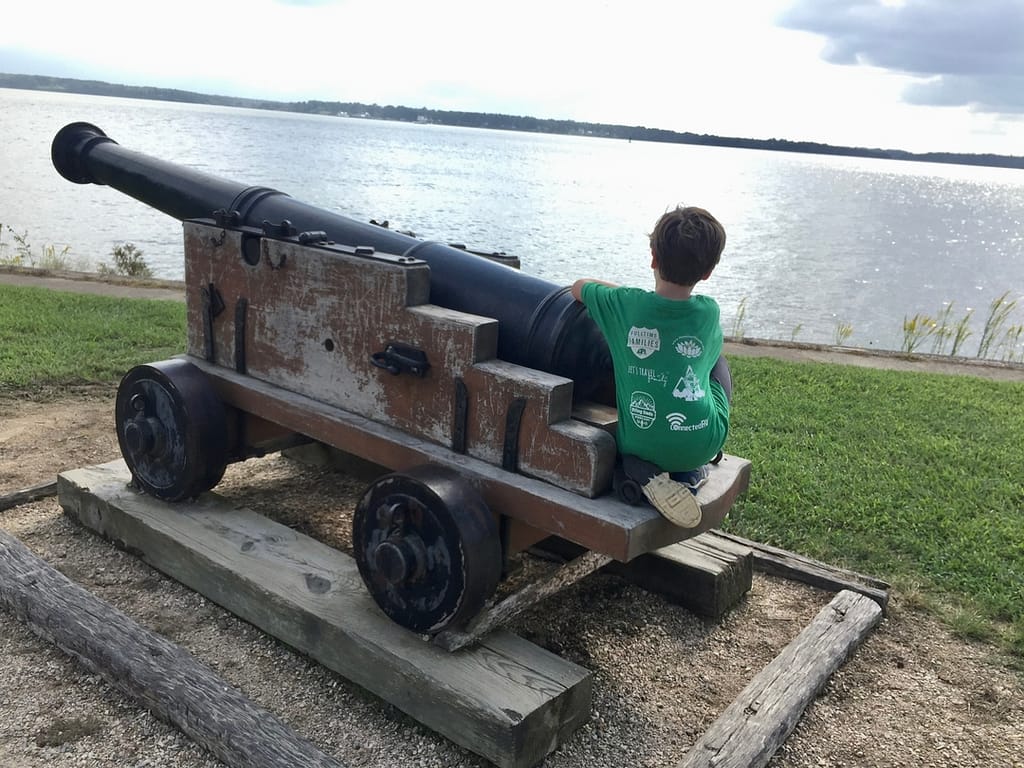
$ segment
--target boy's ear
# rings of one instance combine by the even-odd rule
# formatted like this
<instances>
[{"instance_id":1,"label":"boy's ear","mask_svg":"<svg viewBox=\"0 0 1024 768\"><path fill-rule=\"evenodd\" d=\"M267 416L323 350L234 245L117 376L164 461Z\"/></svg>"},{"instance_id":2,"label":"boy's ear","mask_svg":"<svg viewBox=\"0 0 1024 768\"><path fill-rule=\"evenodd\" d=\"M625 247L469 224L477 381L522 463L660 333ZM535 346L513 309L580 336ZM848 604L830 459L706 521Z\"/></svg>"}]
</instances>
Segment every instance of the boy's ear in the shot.
<instances>
[{"instance_id":1,"label":"boy's ear","mask_svg":"<svg viewBox=\"0 0 1024 768\"><path fill-rule=\"evenodd\" d=\"M710 268L700 279L701 281L706 280L708 280L711 276L714 270L714 268Z\"/></svg>"},{"instance_id":2,"label":"boy's ear","mask_svg":"<svg viewBox=\"0 0 1024 768\"><path fill-rule=\"evenodd\" d=\"M651 269L658 269L657 256L653 248L651 250Z\"/></svg>"}]
</instances>

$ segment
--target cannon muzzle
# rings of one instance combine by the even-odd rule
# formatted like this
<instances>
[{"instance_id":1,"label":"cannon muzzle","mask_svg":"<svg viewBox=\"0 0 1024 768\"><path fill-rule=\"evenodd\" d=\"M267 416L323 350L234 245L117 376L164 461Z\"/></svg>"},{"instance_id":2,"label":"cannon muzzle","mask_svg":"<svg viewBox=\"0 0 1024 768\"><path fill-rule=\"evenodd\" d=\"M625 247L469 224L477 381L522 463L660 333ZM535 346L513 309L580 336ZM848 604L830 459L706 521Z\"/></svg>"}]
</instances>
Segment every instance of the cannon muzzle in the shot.
<instances>
[{"instance_id":1,"label":"cannon muzzle","mask_svg":"<svg viewBox=\"0 0 1024 768\"><path fill-rule=\"evenodd\" d=\"M51 153L54 166L64 178L76 183L108 185L179 220L213 217L216 211L237 212L239 225L261 228L266 220L276 224L287 220L299 231L322 231L334 242L355 246L370 246L380 251L414 257L428 263L431 271L430 302L456 310L499 320L498 356L503 360L574 379L576 398L589 397L596 391L609 392L612 373L610 354L603 336L582 305L572 299L568 289L446 244L424 241L376 225L360 222L297 200L278 190L233 182L123 148L93 124L78 122L63 127L54 138Z\"/></svg>"}]
</instances>

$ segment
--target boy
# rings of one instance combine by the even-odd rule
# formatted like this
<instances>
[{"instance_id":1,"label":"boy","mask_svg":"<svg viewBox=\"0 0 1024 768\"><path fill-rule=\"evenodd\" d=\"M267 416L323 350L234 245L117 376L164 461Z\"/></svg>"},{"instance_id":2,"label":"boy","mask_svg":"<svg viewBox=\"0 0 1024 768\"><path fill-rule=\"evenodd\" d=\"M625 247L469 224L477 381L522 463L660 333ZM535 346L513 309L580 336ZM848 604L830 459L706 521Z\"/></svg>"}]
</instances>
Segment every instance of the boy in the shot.
<instances>
[{"instance_id":1,"label":"boy","mask_svg":"<svg viewBox=\"0 0 1024 768\"><path fill-rule=\"evenodd\" d=\"M653 292L585 278L574 282L571 295L583 302L608 341L613 362L618 413L618 447L625 477L642 486L644 496L671 522L689 529L700 525L701 511L694 494L707 475L706 464L718 456L728 433L732 385L728 367L721 353L723 339L717 302L710 297L691 293L698 282L709 278L718 262L726 241L725 229L707 210L694 207L677 207L660 217L649 239L656 287Z\"/></svg>"}]
</instances>

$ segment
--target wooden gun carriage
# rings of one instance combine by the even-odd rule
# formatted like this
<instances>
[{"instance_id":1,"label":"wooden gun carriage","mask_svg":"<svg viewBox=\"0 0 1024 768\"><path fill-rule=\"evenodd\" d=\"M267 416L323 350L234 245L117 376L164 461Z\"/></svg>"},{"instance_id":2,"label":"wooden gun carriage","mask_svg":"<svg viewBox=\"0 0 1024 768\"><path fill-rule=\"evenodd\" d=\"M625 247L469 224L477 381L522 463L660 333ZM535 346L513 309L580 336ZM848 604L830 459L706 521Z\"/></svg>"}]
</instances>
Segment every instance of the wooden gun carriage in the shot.
<instances>
[{"instance_id":1,"label":"wooden gun carriage","mask_svg":"<svg viewBox=\"0 0 1024 768\"><path fill-rule=\"evenodd\" d=\"M558 585L614 560L623 562L717 526L749 479L750 462L726 455L698 495L704 518L696 529L677 528L647 506L628 506L611 492L616 453L611 364L604 341L584 309L559 287L516 271L500 253L486 256L340 217L263 187L247 187L123 149L92 124L73 123L56 135L52 151L57 171L75 183L107 184L184 221L187 345L184 356L135 367L124 376L116 397L116 430L122 453L138 488L168 502L187 500L217 486L227 464L303 441L316 440L391 470L370 484L353 514L353 550L363 579L377 603L396 623L459 648L509 614L515 598L490 606L509 557L553 535L586 551L548 583Z\"/></svg>"}]
</instances>

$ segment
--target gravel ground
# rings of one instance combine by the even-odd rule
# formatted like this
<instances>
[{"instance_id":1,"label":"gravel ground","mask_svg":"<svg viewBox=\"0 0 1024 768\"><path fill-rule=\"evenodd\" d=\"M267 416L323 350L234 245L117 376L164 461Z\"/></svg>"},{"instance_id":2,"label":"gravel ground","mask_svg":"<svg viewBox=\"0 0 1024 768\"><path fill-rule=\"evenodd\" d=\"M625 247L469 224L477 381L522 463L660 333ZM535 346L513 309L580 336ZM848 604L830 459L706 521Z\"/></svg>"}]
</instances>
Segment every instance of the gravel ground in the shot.
<instances>
[{"instance_id":1,"label":"gravel ground","mask_svg":"<svg viewBox=\"0 0 1024 768\"><path fill-rule=\"evenodd\" d=\"M595 575L536 607L512 626L512 630L595 673L591 720L542 764L546 768L674 765L755 674L794 637L833 595L791 582L757 575L748 596L720 622L706 621L611 576ZM149 628L178 643L323 750L352 766L484 766L488 763L428 731L399 712L66 519L54 499L0 512L0 525L72 579ZM913 596L896 593L891 614L832 679L771 762L772 768L867 766L973 766L1024 767L1024 682L987 646L961 642L928 617L913 610ZM113 766L185 768L221 765L195 744L83 669L11 616L0 611L0 766ZM0 394L0 494L52 479L58 471L109 461L119 456L111 422L113 392L108 388L87 388L34 402ZM343 475L298 466L277 456L232 467L217 491L344 550L348 545L348 514L363 484ZM885 353L757 342L729 345L727 353L1022 380L1024 367L942 359L909 360ZM78 274L49 275L0 268L0 282L115 295L181 300L180 283L104 281Z\"/></svg>"},{"instance_id":2,"label":"gravel ground","mask_svg":"<svg viewBox=\"0 0 1024 768\"><path fill-rule=\"evenodd\" d=\"M758 575L748 596L720 622L706 621L609 575L595 575L534 608L511 627L515 632L594 672L592 719L542 764L546 768L593 768L673 765L758 671L794 637L833 595L791 582ZM146 626L182 646L326 752L353 766L476 767L488 763L416 724L394 708L350 684L65 518L54 499L0 513L0 525L61 571ZM1024 687L988 647L960 642L896 594L892 614L834 677L772 762L772 767L853 766L1024 766ZM0 766L166 766L176 768L220 765L193 743L81 668L9 615L0 612ZM111 460L118 456L110 420L113 392L89 388L42 404L0 397L0 494L52 478L58 470ZM273 457L232 466L217 492L344 549L352 502L363 486L351 477Z\"/></svg>"}]
</instances>

